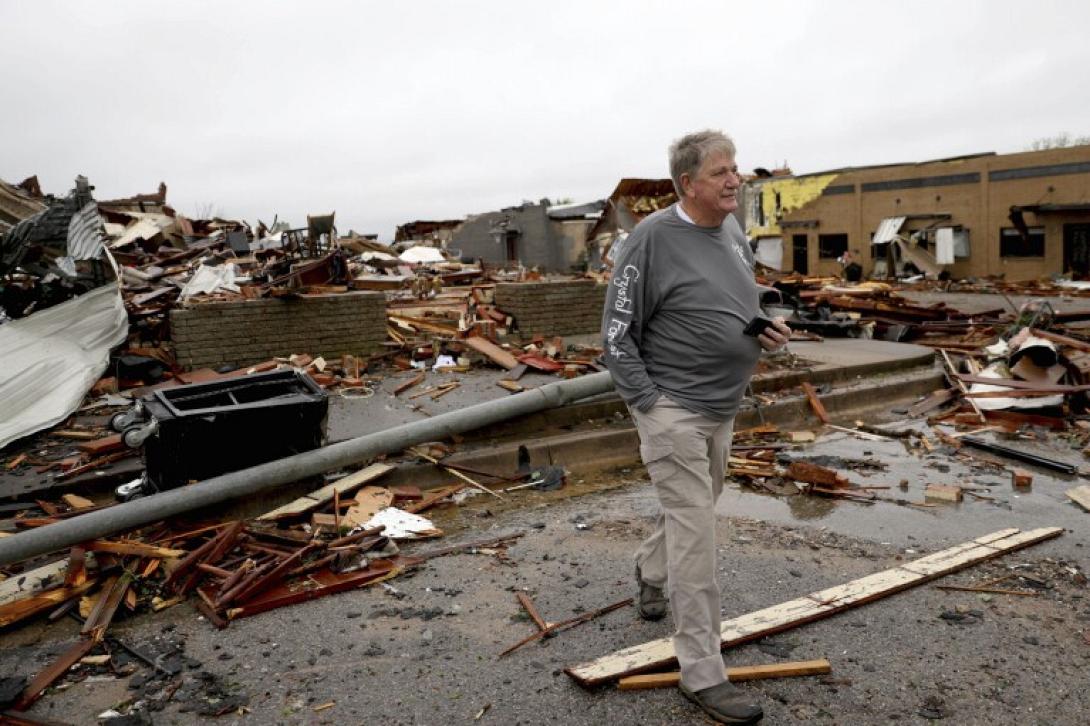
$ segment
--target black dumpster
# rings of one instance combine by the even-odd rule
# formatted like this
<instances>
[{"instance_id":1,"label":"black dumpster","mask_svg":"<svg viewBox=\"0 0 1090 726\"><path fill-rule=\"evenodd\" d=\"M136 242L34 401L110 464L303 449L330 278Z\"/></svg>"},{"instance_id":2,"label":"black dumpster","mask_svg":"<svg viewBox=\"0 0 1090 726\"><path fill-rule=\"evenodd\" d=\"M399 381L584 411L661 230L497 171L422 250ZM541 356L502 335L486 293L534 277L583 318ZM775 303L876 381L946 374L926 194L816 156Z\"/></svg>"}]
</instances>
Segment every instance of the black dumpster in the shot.
<instances>
[{"instance_id":1,"label":"black dumpster","mask_svg":"<svg viewBox=\"0 0 1090 726\"><path fill-rule=\"evenodd\" d=\"M326 393L306 375L293 370L264 373L155 391L140 400L142 428L150 434L142 441L146 470L144 492L173 488L228 472L239 470L322 446L328 405Z\"/></svg>"}]
</instances>

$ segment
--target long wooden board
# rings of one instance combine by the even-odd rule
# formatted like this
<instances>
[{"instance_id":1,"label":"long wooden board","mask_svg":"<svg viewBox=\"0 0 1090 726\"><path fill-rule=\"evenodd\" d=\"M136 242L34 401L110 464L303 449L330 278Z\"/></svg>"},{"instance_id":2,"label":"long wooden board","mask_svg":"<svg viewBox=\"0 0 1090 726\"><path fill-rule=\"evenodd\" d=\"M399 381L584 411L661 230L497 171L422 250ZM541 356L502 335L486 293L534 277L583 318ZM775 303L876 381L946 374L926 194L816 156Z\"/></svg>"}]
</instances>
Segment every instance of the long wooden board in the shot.
<instances>
[{"instance_id":1,"label":"long wooden board","mask_svg":"<svg viewBox=\"0 0 1090 726\"><path fill-rule=\"evenodd\" d=\"M289 516L302 514L332 501L336 491L341 494L350 493L353 489L380 477L395 467L382 463L375 463L363 469L307 494L280 507L258 517L259 520L274 520Z\"/></svg>"},{"instance_id":2,"label":"long wooden board","mask_svg":"<svg viewBox=\"0 0 1090 726\"><path fill-rule=\"evenodd\" d=\"M1049 527L1024 532L1013 528L999 531L886 570L792 600L721 622L721 646L725 648L793 628L932 580L944 575L1060 535L1063 527ZM676 662L671 638L663 638L615 652L592 661L567 668L566 672L583 687L596 686L628 675L670 669Z\"/></svg>"},{"instance_id":3,"label":"long wooden board","mask_svg":"<svg viewBox=\"0 0 1090 726\"><path fill-rule=\"evenodd\" d=\"M817 660L777 663L749 666L728 667L724 670L730 682L826 674L831 673L831 664L825 658ZM676 687L680 681L680 671L637 675L621 678L618 683L618 690L640 690L671 687Z\"/></svg>"}]
</instances>

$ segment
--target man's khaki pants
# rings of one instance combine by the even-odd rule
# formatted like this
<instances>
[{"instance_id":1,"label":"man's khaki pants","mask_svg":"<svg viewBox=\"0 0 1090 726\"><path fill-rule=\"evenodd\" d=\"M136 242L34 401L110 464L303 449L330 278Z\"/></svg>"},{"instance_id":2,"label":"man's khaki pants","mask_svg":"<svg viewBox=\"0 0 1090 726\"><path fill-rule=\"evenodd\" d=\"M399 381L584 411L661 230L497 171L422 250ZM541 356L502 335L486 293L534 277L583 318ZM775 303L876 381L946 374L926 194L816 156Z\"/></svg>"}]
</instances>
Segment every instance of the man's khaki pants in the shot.
<instances>
[{"instance_id":1,"label":"man's khaki pants","mask_svg":"<svg viewBox=\"0 0 1090 726\"><path fill-rule=\"evenodd\" d=\"M692 412L662 395L647 413L631 410L639 431L641 457L649 473L662 507L652 534L637 550L636 559L644 582L667 589L676 631L673 640L683 685L694 691L714 686L726 680L720 646L720 618L721 596L716 579L715 504L721 494L727 458L729 454L734 420L717 421Z\"/></svg>"}]
</instances>

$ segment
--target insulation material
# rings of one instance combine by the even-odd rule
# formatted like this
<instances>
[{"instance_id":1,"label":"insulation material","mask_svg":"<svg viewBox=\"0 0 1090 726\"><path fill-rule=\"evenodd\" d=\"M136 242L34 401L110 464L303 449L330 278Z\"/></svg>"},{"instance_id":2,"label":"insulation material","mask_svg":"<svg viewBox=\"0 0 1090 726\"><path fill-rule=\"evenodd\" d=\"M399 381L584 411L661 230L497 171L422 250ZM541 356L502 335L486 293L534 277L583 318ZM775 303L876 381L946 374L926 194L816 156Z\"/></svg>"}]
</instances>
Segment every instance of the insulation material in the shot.
<instances>
[{"instance_id":1,"label":"insulation material","mask_svg":"<svg viewBox=\"0 0 1090 726\"><path fill-rule=\"evenodd\" d=\"M117 283L110 283L62 303L0 326L0 410L5 414L0 419L0 448L14 440L54 425L68 417L82 402L85 395L108 367L110 349L123 342L128 332L128 318Z\"/></svg>"},{"instance_id":2,"label":"insulation material","mask_svg":"<svg viewBox=\"0 0 1090 726\"><path fill-rule=\"evenodd\" d=\"M376 514L362 526L365 530L381 525L385 527L382 534L392 539L418 539L441 536L441 530L437 529L431 521L424 517L404 511L394 507L387 507Z\"/></svg>"}]
</instances>

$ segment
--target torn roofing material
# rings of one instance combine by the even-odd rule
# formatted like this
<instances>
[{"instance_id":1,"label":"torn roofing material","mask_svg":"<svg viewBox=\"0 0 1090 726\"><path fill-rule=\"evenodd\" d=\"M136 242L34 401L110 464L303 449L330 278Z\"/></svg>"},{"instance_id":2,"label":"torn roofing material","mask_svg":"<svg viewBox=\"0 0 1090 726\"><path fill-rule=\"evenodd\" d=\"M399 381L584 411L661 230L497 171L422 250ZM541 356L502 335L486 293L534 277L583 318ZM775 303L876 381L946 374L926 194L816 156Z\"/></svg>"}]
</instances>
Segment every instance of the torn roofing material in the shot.
<instances>
[{"instance_id":1,"label":"torn roofing material","mask_svg":"<svg viewBox=\"0 0 1090 726\"><path fill-rule=\"evenodd\" d=\"M110 350L125 340L128 330L128 319L117 283L113 282L19 320L14 320L0 326L0 409L4 414L0 419L0 449L16 439L49 427L63 420L79 406L87 392L107 368Z\"/></svg>"}]
</instances>

